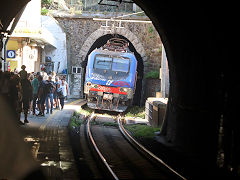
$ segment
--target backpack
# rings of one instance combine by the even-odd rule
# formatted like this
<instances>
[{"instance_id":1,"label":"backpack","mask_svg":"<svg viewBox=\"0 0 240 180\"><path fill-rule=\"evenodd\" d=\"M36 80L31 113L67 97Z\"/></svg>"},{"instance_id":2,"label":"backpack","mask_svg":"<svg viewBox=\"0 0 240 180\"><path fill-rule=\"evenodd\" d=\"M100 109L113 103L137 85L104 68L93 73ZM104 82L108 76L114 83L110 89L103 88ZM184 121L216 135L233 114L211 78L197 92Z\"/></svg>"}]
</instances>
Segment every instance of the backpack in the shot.
<instances>
[{"instance_id":1,"label":"backpack","mask_svg":"<svg viewBox=\"0 0 240 180\"><path fill-rule=\"evenodd\" d=\"M28 79L23 79L19 82L21 82L22 90L23 98L27 98L31 99L32 97L33 91L31 83Z\"/></svg>"},{"instance_id":2,"label":"backpack","mask_svg":"<svg viewBox=\"0 0 240 180\"><path fill-rule=\"evenodd\" d=\"M46 94L52 93L53 84L51 82L47 81L45 81L44 84L44 89Z\"/></svg>"},{"instance_id":3,"label":"backpack","mask_svg":"<svg viewBox=\"0 0 240 180\"><path fill-rule=\"evenodd\" d=\"M58 88L57 94L58 98L61 98L59 99L63 98L64 98L64 97L61 87L59 90Z\"/></svg>"}]
</instances>

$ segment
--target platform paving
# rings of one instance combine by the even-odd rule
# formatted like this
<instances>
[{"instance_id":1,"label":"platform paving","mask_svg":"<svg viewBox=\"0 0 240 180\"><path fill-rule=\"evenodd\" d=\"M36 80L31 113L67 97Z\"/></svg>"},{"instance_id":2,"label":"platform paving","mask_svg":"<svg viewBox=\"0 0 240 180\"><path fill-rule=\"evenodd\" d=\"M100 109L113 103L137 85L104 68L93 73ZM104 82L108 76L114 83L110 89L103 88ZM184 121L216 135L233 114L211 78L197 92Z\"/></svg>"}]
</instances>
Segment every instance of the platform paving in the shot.
<instances>
[{"instance_id":1,"label":"platform paving","mask_svg":"<svg viewBox=\"0 0 240 180\"><path fill-rule=\"evenodd\" d=\"M30 114L28 115L28 119L29 123L21 126L21 129L23 129L25 140L30 146L34 157L40 165L43 172L47 179L79 179L79 173L75 163L69 138L68 129L68 125L71 117L74 111L80 108L85 102L83 99L70 99L65 102L66 104L63 110L54 110L52 114L47 114L43 117ZM22 113L21 118L22 122L24 118Z\"/></svg>"}]
</instances>

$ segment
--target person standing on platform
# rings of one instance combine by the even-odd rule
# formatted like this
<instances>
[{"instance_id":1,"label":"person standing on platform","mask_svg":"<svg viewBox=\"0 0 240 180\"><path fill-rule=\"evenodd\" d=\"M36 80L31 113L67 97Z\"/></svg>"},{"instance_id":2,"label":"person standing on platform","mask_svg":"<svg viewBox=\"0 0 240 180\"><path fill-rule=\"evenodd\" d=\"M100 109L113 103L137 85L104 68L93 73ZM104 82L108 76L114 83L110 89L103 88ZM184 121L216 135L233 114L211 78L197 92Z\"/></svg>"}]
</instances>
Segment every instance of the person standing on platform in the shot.
<instances>
[{"instance_id":1,"label":"person standing on platform","mask_svg":"<svg viewBox=\"0 0 240 180\"><path fill-rule=\"evenodd\" d=\"M37 114L36 113L36 104L38 96L37 92L38 93L39 82L38 77L40 74L39 72L38 72L32 82L33 92L33 101L32 105L33 115Z\"/></svg>"},{"instance_id":2,"label":"person standing on platform","mask_svg":"<svg viewBox=\"0 0 240 180\"><path fill-rule=\"evenodd\" d=\"M37 105L38 103L39 113L37 116L44 116L45 104L44 106L47 95L46 91L45 82L44 83L43 78L40 74L38 77L39 83L38 94L37 92L38 96L38 100L39 98Z\"/></svg>"},{"instance_id":3,"label":"person standing on platform","mask_svg":"<svg viewBox=\"0 0 240 180\"><path fill-rule=\"evenodd\" d=\"M46 100L47 115L49 112L49 101L50 99L51 110L50 108L50 112L52 115L53 107L53 94L55 90L54 82L52 80L52 76L50 75L49 74L48 79L45 84L46 88L47 95Z\"/></svg>"},{"instance_id":4,"label":"person standing on platform","mask_svg":"<svg viewBox=\"0 0 240 180\"><path fill-rule=\"evenodd\" d=\"M59 92L58 90L59 94L59 96L61 107L61 111L64 107L64 100L68 95L69 97L68 85L66 81L65 82L65 78L62 78L62 79L59 85ZM60 93L61 92L63 93Z\"/></svg>"},{"instance_id":5,"label":"person standing on platform","mask_svg":"<svg viewBox=\"0 0 240 180\"><path fill-rule=\"evenodd\" d=\"M22 102L24 114L24 123L29 123L29 120L28 122L27 117L29 109L30 102L32 98L33 94L33 89L31 83L29 79L25 78L22 77L21 81L22 93Z\"/></svg>"},{"instance_id":6,"label":"person standing on platform","mask_svg":"<svg viewBox=\"0 0 240 180\"><path fill-rule=\"evenodd\" d=\"M26 66L24 65L22 65L21 68L22 69L19 73L21 81L23 79L27 79L27 71L25 70Z\"/></svg>"},{"instance_id":7,"label":"person standing on platform","mask_svg":"<svg viewBox=\"0 0 240 180\"><path fill-rule=\"evenodd\" d=\"M56 76L55 75L55 80L54 87L55 85L55 90L53 94L54 104L56 109L60 108L59 107L59 102L57 93L58 91L59 78Z\"/></svg>"}]
</instances>

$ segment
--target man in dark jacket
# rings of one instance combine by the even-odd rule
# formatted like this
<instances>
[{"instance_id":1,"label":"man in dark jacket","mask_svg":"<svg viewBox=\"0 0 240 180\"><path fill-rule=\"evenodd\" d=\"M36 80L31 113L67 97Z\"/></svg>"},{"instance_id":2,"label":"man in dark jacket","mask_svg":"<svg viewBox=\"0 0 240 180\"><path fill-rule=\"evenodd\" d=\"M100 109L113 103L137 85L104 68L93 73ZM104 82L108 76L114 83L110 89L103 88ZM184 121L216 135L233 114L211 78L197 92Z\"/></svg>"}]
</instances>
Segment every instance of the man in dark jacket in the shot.
<instances>
[{"instance_id":1,"label":"man in dark jacket","mask_svg":"<svg viewBox=\"0 0 240 180\"><path fill-rule=\"evenodd\" d=\"M29 123L28 119L27 121L27 116L28 114L30 101L33 95L32 96L33 91L31 83L28 79L23 79L21 80L22 92L22 102L24 113L24 118L25 116L24 123Z\"/></svg>"},{"instance_id":2,"label":"man in dark jacket","mask_svg":"<svg viewBox=\"0 0 240 180\"><path fill-rule=\"evenodd\" d=\"M39 99L37 104L38 104L39 111L40 111L38 115L36 116L44 116L45 104L44 106L47 95L45 84L44 80L43 82L43 78L40 74L38 77L39 83L38 94L37 92L38 96L38 100Z\"/></svg>"},{"instance_id":3,"label":"man in dark jacket","mask_svg":"<svg viewBox=\"0 0 240 180\"><path fill-rule=\"evenodd\" d=\"M51 106L50 110L51 115L52 114L53 108L53 94L55 90L54 82L52 80L52 76L48 76L48 80L46 82L46 90L47 94L46 101L47 115L49 112L49 99L50 101Z\"/></svg>"},{"instance_id":4,"label":"man in dark jacket","mask_svg":"<svg viewBox=\"0 0 240 180\"><path fill-rule=\"evenodd\" d=\"M38 96L37 92L38 94L39 83L38 76L41 74L39 73L38 72L32 82L33 90L33 102L32 107L33 111L33 115L35 115L36 104Z\"/></svg>"}]
</instances>

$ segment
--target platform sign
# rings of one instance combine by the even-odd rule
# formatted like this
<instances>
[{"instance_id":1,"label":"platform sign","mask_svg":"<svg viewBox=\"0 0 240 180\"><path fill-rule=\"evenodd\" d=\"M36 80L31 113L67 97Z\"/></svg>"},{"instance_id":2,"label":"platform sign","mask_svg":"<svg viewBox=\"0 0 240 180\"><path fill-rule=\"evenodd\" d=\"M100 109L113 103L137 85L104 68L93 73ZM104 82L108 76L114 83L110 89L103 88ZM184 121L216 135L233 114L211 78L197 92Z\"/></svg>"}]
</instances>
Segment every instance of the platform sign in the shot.
<instances>
[{"instance_id":1,"label":"platform sign","mask_svg":"<svg viewBox=\"0 0 240 180\"><path fill-rule=\"evenodd\" d=\"M12 58L12 59L16 57L16 53L15 50L7 50L7 58Z\"/></svg>"}]
</instances>

